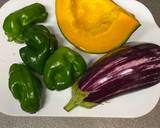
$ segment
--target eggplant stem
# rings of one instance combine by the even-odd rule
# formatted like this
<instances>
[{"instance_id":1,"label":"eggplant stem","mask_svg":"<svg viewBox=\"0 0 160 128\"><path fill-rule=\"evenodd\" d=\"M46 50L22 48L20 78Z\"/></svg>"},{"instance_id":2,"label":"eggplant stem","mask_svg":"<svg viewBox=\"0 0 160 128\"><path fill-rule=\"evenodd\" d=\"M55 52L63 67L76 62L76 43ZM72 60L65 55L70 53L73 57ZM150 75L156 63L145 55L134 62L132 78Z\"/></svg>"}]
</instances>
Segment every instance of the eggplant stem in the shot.
<instances>
[{"instance_id":1,"label":"eggplant stem","mask_svg":"<svg viewBox=\"0 0 160 128\"><path fill-rule=\"evenodd\" d=\"M63 108L68 112L75 108L75 107L79 106L88 95L88 94L78 89L77 85L75 83L75 86L74 84L72 88L73 92L74 92L72 97L68 104Z\"/></svg>"},{"instance_id":2,"label":"eggplant stem","mask_svg":"<svg viewBox=\"0 0 160 128\"><path fill-rule=\"evenodd\" d=\"M80 105L80 104L83 100L85 97L83 96L76 95L73 97L72 98L69 102L64 108L67 112L71 111L72 109L79 105Z\"/></svg>"}]
</instances>

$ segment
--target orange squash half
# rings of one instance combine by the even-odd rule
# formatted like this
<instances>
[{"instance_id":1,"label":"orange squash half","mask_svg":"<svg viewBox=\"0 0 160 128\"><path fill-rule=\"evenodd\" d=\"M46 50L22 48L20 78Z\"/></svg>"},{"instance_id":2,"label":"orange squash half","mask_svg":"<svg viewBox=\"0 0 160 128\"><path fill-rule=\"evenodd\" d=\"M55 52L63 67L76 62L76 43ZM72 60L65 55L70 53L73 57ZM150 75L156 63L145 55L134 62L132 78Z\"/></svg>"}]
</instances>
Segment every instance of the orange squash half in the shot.
<instances>
[{"instance_id":1,"label":"orange squash half","mask_svg":"<svg viewBox=\"0 0 160 128\"><path fill-rule=\"evenodd\" d=\"M112 50L122 45L130 36L140 25L138 21L134 16L134 15L128 12L119 6L111 0L56 0L56 12L57 22L62 32L67 39L74 45L80 49L89 53L104 53Z\"/></svg>"}]
</instances>

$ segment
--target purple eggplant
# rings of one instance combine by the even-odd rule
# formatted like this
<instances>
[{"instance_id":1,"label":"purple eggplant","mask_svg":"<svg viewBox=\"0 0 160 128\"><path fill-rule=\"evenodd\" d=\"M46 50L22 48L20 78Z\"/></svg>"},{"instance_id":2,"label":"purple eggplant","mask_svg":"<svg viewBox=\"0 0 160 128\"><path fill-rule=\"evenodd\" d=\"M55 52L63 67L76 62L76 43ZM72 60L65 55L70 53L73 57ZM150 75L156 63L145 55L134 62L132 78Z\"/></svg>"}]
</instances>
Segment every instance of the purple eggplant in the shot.
<instances>
[{"instance_id":1,"label":"purple eggplant","mask_svg":"<svg viewBox=\"0 0 160 128\"><path fill-rule=\"evenodd\" d=\"M89 68L85 75L81 77L81 79L73 85L72 90L72 97L68 104L63 108L67 111L73 110L72 109L77 106L82 106L87 108L91 108L105 101L120 95L145 88L150 87L159 83L160 81L160 46L159 46L155 44L147 43L143 43L145 44L141 44L134 46L125 46L118 49L109 54L106 55L97 61L93 66Z\"/></svg>"}]
</instances>

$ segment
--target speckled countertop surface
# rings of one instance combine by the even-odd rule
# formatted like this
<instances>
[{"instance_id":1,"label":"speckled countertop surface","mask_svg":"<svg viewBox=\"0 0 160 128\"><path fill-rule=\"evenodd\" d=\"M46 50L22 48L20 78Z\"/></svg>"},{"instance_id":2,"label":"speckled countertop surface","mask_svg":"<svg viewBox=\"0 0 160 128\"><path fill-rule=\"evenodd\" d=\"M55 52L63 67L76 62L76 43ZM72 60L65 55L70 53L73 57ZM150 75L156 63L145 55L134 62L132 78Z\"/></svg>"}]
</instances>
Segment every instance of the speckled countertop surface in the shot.
<instances>
[{"instance_id":1,"label":"speckled countertop surface","mask_svg":"<svg viewBox=\"0 0 160 128\"><path fill-rule=\"evenodd\" d=\"M160 128L160 100L159 102L152 112L140 118L132 119L120 119L100 118L59 118L53 117L55 118L49 117L24 117L13 117L7 116L1 113L0 114L0 128ZM147 6L151 11L158 25L160 26L160 0L138 0ZM0 0L0 7L7 1L9 0Z\"/></svg>"}]
</instances>

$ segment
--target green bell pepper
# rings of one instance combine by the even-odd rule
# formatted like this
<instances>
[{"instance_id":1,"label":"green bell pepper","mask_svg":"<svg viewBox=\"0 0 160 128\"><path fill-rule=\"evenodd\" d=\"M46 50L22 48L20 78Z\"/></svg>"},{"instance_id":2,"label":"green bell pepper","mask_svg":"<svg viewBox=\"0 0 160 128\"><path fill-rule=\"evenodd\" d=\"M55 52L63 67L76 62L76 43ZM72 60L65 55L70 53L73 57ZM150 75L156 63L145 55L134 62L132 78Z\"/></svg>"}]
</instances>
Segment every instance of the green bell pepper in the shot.
<instances>
[{"instance_id":1,"label":"green bell pepper","mask_svg":"<svg viewBox=\"0 0 160 128\"><path fill-rule=\"evenodd\" d=\"M25 111L29 113L33 113L37 112L40 108L41 95L42 91L42 85L39 79L36 78L32 73L25 65L21 64L14 64L12 65L11 65L9 73L10 74L9 81L9 88L13 95L18 101L19 99L20 105L21 103L21 108Z\"/></svg>"},{"instance_id":2,"label":"green bell pepper","mask_svg":"<svg viewBox=\"0 0 160 128\"><path fill-rule=\"evenodd\" d=\"M45 65L44 72L44 80L48 89L53 90L62 90L67 88L72 85L75 81L77 79L86 71L87 67L85 62L83 58L77 53L69 48L65 47L61 47L52 54L47 61Z\"/></svg>"},{"instance_id":3,"label":"green bell pepper","mask_svg":"<svg viewBox=\"0 0 160 128\"><path fill-rule=\"evenodd\" d=\"M58 43L54 35L51 35L47 28L45 26L39 25L35 25L28 29L27 29L24 35L24 42L25 42L27 46L23 48L20 49L20 55L24 63L30 67L32 69L37 72L41 74L43 74L44 67L45 63L50 55L54 52L57 47Z\"/></svg>"},{"instance_id":4,"label":"green bell pepper","mask_svg":"<svg viewBox=\"0 0 160 128\"><path fill-rule=\"evenodd\" d=\"M4 22L3 27L4 30L6 35L8 36L8 41L16 41L18 43L22 43L23 41L23 34L24 34L26 29L30 27L32 25L36 23L42 22L46 20L48 15L44 6L39 3L36 3L29 6L23 8L7 16Z\"/></svg>"}]
</instances>

